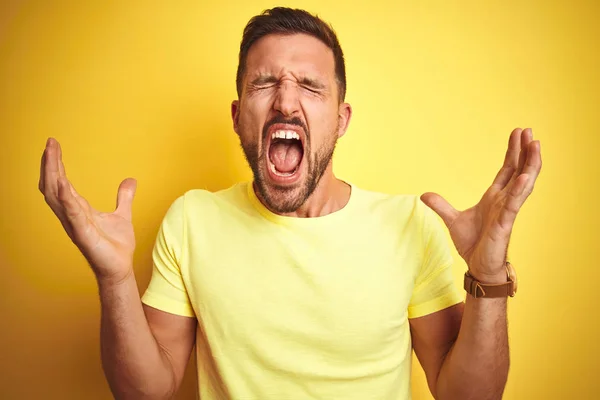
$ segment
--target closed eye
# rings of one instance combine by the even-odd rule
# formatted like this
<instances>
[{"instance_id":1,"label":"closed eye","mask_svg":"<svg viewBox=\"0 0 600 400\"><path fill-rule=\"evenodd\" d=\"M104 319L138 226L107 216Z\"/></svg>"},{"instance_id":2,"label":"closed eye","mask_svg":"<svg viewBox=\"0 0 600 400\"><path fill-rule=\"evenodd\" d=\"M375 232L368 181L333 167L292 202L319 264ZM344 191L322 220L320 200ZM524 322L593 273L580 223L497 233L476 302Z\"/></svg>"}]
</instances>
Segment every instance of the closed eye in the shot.
<instances>
[{"instance_id":1,"label":"closed eye","mask_svg":"<svg viewBox=\"0 0 600 400\"><path fill-rule=\"evenodd\" d=\"M303 88L313 93L319 93L319 90L315 88L313 88L309 86L303 86Z\"/></svg>"},{"instance_id":2,"label":"closed eye","mask_svg":"<svg viewBox=\"0 0 600 400\"><path fill-rule=\"evenodd\" d=\"M312 92L317 93L325 89L325 85L320 82L320 81L306 77L305 77L300 80L300 83L303 87Z\"/></svg>"}]
</instances>

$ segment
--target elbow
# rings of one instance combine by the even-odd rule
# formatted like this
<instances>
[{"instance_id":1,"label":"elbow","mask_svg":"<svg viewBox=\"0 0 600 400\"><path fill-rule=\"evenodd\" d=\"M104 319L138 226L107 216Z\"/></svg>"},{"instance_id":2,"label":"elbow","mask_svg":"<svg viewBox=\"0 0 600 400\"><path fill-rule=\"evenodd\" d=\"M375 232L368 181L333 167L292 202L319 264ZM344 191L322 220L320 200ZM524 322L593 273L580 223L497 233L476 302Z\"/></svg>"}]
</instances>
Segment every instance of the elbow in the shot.
<instances>
[{"instance_id":1,"label":"elbow","mask_svg":"<svg viewBox=\"0 0 600 400\"><path fill-rule=\"evenodd\" d=\"M443 390L432 391L432 395L435 400L502 400L504 392L506 381L497 381L480 384L467 384L463 383L461 386L455 385L451 387L448 387Z\"/></svg>"},{"instance_id":2,"label":"elbow","mask_svg":"<svg viewBox=\"0 0 600 400\"><path fill-rule=\"evenodd\" d=\"M435 400L502 400L508 377L508 364L505 368L498 368L494 374L488 374L485 376L481 376L477 379L467 379L438 380L435 385L430 385L430 390L432 395Z\"/></svg>"},{"instance_id":3,"label":"elbow","mask_svg":"<svg viewBox=\"0 0 600 400\"><path fill-rule=\"evenodd\" d=\"M178 381L171 364L163 360L164 361L160 368L132 368L132 366L118 365L103 362L103 371L109 387L115 400L170 400L175 398L178 390Z\"/></svg>"},{"instance_id":4,"label":"elbow","mask_svg":"<svg viewBox=\"0 0 600 400\"><path fill-rule=\"evenodd\" d=\"M113 387L113 385L109 385L113 396L115 400L172 400L175 396L175 392L171 391L159 390L155 388L145 387Z\"/></svg>"},{"instance_id":5,"label":"elbow","mask_svg":"<svg viewBox=\"0 0 600 400\"><path fill-rule=\"evenodd\" d=\"M148 378L150 379L134 379L126 377L122 375L118 376L106 374L107 381L112 394L115 400L170 400L175 398L177 388L172 380L160 379Z\"/></svg>"}]
</instances>

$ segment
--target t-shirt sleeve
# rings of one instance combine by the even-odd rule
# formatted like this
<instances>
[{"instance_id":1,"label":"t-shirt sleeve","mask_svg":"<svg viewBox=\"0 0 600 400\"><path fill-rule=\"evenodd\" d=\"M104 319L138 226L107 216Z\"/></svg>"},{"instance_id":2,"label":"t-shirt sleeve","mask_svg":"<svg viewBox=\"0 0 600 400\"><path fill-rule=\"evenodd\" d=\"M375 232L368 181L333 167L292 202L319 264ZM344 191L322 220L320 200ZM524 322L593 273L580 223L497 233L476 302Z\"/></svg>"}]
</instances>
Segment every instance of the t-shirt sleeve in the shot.
<instances>
[{"instance_id":1,"label":"t-shirt sleeve","mask_svg":"<svg viewBox=\"0 0 600 400\"><path fill-rule=\"evenodd\" d=\"M142 302L154 308L173 314L190 317L195 316L181 273L182 257L182 245L184 241L185 230L184 221L184 196L180 196L171 206L167 212L159 228L152 254L153 266L150 282L142 297Z\"/></svg>"},{"instance_id":2,"label":"t-shirt sleeve","mask_svg":"<svg viewBox=\"0 0 600 400\"><path fill-rule=\"evenodd\" d=\"M422 215L423 225L423 253L421 269L416 277L415 284L408 308L408 318L416 318L436 312L462 302L464 297L455 282L452 270L453 262L450 244L443 226L436 213L419 200L417 206L420 210L418 214Z\"/></svg>"}]
</instances>

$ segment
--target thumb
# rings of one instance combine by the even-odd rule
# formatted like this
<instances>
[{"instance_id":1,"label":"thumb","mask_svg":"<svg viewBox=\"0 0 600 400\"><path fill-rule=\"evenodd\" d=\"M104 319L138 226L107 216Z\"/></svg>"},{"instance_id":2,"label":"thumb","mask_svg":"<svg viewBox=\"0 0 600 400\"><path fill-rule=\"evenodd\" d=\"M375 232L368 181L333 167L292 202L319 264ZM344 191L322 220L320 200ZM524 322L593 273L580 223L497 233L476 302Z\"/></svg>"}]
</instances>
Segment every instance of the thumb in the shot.
<instances>
[{"instance_id":1,"label":"thumb","mask_svg":"<svg viewBox=\"0 0 600 400\"><path fill-rule=\"evenodd\" d=\"M117 207L115 213L131 221L132 217L132 204L136 189L137 185L137 181L133 178L129 178L122 181L118 189L117 198Z\"/></svg>"},{"instance_id":2,"label":"thumb","mask_svg":"<svg viewBox=\"0 0 600 400\"><path fill-rule=\"evenodd\" d=\"M460 213L441 196L436 193L430 192L423 194L420 198L423 202L437 214L441 217L447 227L450 228L453 222L457 217Z\"/></svg>"}]
</instances>

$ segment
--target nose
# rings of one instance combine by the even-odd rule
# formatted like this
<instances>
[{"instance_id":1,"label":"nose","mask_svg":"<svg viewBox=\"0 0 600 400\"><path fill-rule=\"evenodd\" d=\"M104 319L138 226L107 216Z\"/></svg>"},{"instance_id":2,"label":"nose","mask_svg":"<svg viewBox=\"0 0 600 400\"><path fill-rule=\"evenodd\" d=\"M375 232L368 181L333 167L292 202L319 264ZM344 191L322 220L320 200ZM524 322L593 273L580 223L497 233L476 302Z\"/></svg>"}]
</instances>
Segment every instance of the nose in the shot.
<instances>
[{"instance_id":1,"label":"nose","mask_svg":"<svg viewBox=\"0 0 600 400\"><path fill-rule=\"evenodd\" d=\"M274 103L273 108L288 118L300 112L300 108L297 85L292 82L288 81L284 81L278 86Z\"/></svg>"}]
</instances>

